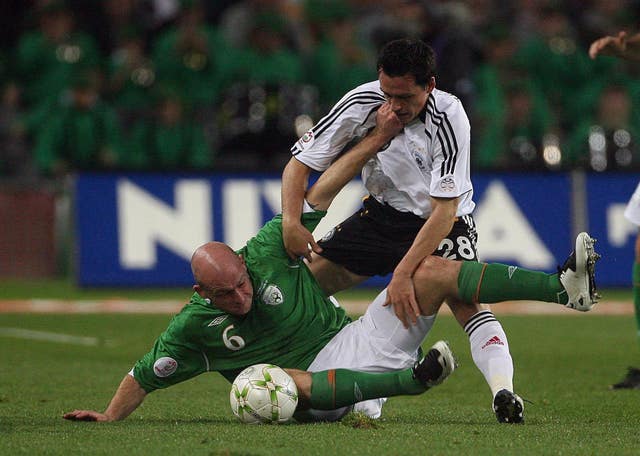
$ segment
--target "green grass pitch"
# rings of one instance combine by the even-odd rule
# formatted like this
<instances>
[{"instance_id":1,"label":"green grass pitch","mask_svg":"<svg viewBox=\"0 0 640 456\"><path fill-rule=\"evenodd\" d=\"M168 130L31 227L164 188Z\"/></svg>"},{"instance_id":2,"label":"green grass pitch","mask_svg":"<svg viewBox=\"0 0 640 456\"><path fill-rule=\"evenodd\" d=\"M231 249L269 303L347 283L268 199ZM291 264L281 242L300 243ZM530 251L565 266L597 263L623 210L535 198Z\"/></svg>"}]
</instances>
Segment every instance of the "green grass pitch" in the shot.
<instances>
[{"instance_id":1,"label":"green grass pitch","mask_svg":"<svg viewBox=\"0 0 640 456\"><path fill-rule=\"evenodd\" d=\"M640 391L610 391L607 386L621 377L627 366L639 360L633 317L569 313L557 316L501 316L501 320L510 338L510 346L516 367L515 380L517 393L533 403L525 403L525 426L499 424L491 411L489 390L470 358L467 339L451 316L439 316L425 346L441 338L449 340L459 359L459 369L442 385L420 396L391 398L380 421L352 420L329 424L297 424L274 426L246 426L236 421L229 408L229 385L217 373L206 374L177 386L151 394L137 411L124 422L110 423L67 422L61 418L62 413L79 407L103 410L120 380L139 356L145 353L170 319L165 315L62 315L0 314L0 328L18 328L92 338L96 346L22 339L6 334L0 336L0 454L81 454L298 455L511 454L515 455L564 454L638 454L640 447Z\"/></svg>"}]
</instances>

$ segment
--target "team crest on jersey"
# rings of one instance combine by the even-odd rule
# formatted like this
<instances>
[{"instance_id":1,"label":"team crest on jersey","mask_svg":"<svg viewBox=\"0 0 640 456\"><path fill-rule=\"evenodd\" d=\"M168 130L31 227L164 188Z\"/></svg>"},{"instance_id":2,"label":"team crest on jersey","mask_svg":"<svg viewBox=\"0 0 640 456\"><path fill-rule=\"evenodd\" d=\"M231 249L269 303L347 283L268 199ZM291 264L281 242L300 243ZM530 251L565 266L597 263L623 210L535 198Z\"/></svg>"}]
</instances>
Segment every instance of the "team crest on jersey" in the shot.
<instances>
[{"instance_id":1,"label":"team crest on jersey","mask_svg":"<svg viewBox=\"0 0 640 456\"><path fill-rule=\"evenodd\" d=\"M153 368L154 372L157 377L164 378L169 376L173 374L177 370L178 364L176 360L170 357L161 357L155 361Z\"/></svg>"},{"instance_id":2,"label":"team crest on jersey","mask_svg":"<svg viewBox=\"0 0 640 456\"><path fill-rule=\"evenodd\" d=\"M413 155L414 160L421 171L426 171L426 166L424 162L424 159L422 155L416 151L413 151L412 155Z\"/></svg>"},{"instance_id":3,"label":"team crest on jersey","mask_svg":"<svg viewBox=\"0 0 640 456\"><path fill-rule=\"evenodd\" d=\"M265 289L262 294L262 300L265 304L274 306L282 304L284 300L283 294L279 287L273 284L269 284Z\"/></svg>"},{"instance_id":4,"label":"team crest on jersey","mask_svg":"<svg viewBox=\"0 0 640 456\"><path fill-rule=\"evenodd\" d=\"M439 185L441 190L447 192L451 192L455 191L455 183L452 177L447 177L441 180Z\"/></svg>"}]
</instances>

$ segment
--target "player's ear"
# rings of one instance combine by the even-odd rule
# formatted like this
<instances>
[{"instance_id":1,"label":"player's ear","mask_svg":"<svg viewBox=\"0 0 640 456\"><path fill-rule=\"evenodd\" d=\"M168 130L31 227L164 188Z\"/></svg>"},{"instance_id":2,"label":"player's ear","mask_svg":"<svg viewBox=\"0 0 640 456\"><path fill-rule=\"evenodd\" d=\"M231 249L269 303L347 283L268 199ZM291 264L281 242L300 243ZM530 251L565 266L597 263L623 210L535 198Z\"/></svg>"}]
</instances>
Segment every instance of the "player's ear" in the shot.
<instances>
[{"instance_id":1,"label":"player's ear","mask_svg":"<svg viewBox=\"0 0 640 456\"><path fill-rule=\"evenodd\" d=\"M194 291L202 296L201 292L201 288L198 284L194 284L192 287L192 288Z\"/></svg>"},{"instance_id":2,"label":"player's ear","mask_svg":"<svg viewBox=\"0 0 640 456\"><path fill-rule=\"evenodd\" d=\"M426 87L427 92L429 93L435 88L436 82L435 77L432 76L429 80Z\"/></svg>"}]
</instances>

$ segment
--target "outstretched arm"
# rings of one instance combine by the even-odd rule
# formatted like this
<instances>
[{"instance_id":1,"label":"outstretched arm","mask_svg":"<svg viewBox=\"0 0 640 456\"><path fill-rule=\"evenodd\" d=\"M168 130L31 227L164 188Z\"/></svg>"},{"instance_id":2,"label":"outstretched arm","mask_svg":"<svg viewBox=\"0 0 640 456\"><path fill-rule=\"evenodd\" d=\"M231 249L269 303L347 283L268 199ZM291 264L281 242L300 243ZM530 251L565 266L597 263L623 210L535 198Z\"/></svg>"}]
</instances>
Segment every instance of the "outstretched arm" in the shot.
<instances>
[{"instance_id":1,"label":"outstretched arm","mask_svg":"<svg viewBox=\"0 0 640 456\"><path fill-rule=\"evenodd\" d=\"M308 247L319 254L322 250L314 239L313 235L302 224L300 219L302 211L303 202L311 169L293 156L283 171L281 196L283 223L283 239L285 248L288 254L291 258L304 257L311 262L311 252Z\"/></svg>"},{"instance_id":2,"label":"outstretched arm","mask_svg":"<svg viewBox=\"0 0 640 456\"><path fill-rule=\"evenodd\" d=\"M599 55L604 55L615 56L630 60L640 60L640 32L630 36L625 31L621 31L615 36L605 36L594 41L591 45L589 51L589 55L593 60Z\"/></svg>"},{"instance_id":3,"label":"outstretched arm","mask_svg":"<svg viewBox=\"0 0 640 456\"><path fill-rule=\"evenodd\" d=\"M376 127L355 146L336 161L326 170L322 174L317 181L306 194L306 200L315 210L327 210L335 197L345 185L357 175L368 160L372 158L380 149L403 129L403 125L388 103L384 103L377 112Z\"/></svg>"},{"instance_id":4,"label":"outstretched arm","mask_svg":"<svg viewBox=\"0 0 640 456\"><path fill-rule=\"evenodd\" d=\"M76 410L64 414L63 418L68 420L79 421L117 421L125 419L128 416L142 403L147 393L143 390L135 379L131 375L127 374L120 384L106 410L102 413L90 410Z\"/></svg>"}]
</instances>

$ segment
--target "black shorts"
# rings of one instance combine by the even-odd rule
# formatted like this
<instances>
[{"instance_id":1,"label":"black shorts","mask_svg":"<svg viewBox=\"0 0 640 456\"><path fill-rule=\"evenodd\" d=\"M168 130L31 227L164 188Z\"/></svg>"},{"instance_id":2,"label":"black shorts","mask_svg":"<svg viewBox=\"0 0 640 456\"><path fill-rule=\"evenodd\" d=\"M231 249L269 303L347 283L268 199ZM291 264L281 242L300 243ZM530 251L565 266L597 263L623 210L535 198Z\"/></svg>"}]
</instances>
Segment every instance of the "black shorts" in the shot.
<instances>
[{"instance_id":1,"label":"black shorts","mask_svg":"<svg viewBox=\"0 0 640 456\"><path fill-rule=\"evenodd\" d=\"M318 243L323 249L322 256L333 262L341 265L353 273L365 276L386 275L392 272L407 252L419 231L425 223L425 219L410 213L399 211L386 204L382 204L370 195L365 200L361 209L326 234ZM457 217L450 233L441 242L438 249L432 254L455 260L477 260L477 235L473 218L469 215Z\"/></svg>"}]
</instances>

